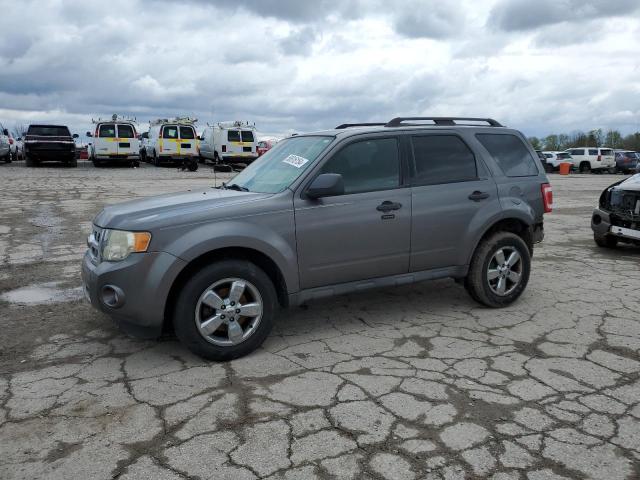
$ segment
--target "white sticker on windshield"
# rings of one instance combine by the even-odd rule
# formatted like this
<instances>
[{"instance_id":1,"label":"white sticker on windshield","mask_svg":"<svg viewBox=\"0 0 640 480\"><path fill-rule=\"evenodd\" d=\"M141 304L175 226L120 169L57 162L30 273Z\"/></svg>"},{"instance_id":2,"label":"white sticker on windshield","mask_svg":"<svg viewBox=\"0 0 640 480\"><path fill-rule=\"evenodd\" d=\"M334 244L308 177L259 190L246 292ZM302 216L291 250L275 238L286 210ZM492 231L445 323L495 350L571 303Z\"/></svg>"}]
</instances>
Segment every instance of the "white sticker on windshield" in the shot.
<instances>
[{"instance_id":1,"label":"white sticker on windshield","mask_svg":"<svg viewBox=\"0 0 640 480\"><path fill-rule=\"evenodd\" d=\"M306 164L309 160L303 157L291 154L282 161L297 168L300 168Z\"/></svg>"}]
</instances>

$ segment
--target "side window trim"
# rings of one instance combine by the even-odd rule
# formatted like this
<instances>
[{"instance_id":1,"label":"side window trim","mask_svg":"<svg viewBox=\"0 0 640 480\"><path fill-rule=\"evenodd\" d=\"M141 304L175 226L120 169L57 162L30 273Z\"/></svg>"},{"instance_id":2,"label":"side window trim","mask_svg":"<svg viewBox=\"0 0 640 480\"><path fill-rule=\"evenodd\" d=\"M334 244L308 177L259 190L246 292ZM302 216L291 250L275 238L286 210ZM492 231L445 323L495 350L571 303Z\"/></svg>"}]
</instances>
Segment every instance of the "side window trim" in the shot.
<instances>
[{"instance_id":1,"label":"side window trim","mask_svg":"<svg viewBox=\"0 0 640 480\"><path fill-rule=\"evenodd\" d=\"M478 158L475 152L465 140L464 138L455 132L421 132L407 135L409 145L408 158L410 165L410 170L409 185L413 187L436 185L442 185L477 181L483 179L480 175L480 170ZM426 136L453 136L458 138L470 152L474 159L476 174L474 178L468 179L443 182L417 182L417 168L413 138L416 137L424 137Z\"/></svg>"},{"instance_id":2,"label":"side window trim","mask_svg":"<svg viewBox=\"0 0 640 480\"><path fill-rule=\"evenodd\" d=\"M338 146L338 148L318 164L318 169L310 175L310 179L305 185L302 192L321 174L323 167L337 155L338 155L346 148L354 144L366 141L376 140L395 139L398 155L399 177L398 186L390 188L383 188L349 193L345 193L340 197L369 193L402 189L410 186L406 181L408 176L404 170L403 153L401 142L401 135L386 134L382 136L355 136L351 138L343 144Z\"/></svg>"}]
</instances>

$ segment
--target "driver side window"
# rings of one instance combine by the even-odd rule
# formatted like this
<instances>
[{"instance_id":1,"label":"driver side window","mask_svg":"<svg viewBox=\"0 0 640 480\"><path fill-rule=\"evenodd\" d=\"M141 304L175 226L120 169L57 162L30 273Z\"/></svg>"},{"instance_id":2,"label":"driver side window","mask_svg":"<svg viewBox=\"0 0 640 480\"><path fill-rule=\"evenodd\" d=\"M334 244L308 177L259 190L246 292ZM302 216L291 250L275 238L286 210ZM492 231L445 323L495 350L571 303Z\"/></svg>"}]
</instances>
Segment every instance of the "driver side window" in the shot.
<instances>
[{"instance_id":1,"label":"driver side window","mask_svg":"<svg viewBox=\"0 0 640 480\"><path fill-rule=\"evenodd\" d=\"M396 138L381 138L360 141L347 145L324 164L320 173L334 173L342 175L346 194L392 189L400 186L400 162L398 150L398 142Z\"/></svg>"}]
</instances>

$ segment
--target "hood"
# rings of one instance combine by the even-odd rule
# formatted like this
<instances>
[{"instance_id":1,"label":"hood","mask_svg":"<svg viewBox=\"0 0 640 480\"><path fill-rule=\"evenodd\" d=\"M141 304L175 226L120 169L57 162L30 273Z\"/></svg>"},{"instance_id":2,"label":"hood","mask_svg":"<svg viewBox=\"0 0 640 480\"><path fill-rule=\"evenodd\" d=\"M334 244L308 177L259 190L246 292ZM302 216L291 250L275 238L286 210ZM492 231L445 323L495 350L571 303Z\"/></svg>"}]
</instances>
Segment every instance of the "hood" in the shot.
<instances>
[{"instance_id":1,"label":"hood","mask_svg":"<svg viewBox=\"0 0 640 480\"><path fill-rule=\"evenodd\" d=\"M636 174L625 180L616 185L621 189L627 191L635 191L640 192L640 174Z\"/></svg>"},{"instance_id":2,"label":"hood","mask_svg":"<svg viewBox=\"0 0 640 480\"><path fill-rule=\"evenodd\" d=\"M138 231L180 225L218 218L234 216L229 207L256 202L272 195L268 194L236 191L212 188L204 189L144 198L108 206L94 218L93 223L102 228L111 228Z\"/></svg>"}]
</instances>

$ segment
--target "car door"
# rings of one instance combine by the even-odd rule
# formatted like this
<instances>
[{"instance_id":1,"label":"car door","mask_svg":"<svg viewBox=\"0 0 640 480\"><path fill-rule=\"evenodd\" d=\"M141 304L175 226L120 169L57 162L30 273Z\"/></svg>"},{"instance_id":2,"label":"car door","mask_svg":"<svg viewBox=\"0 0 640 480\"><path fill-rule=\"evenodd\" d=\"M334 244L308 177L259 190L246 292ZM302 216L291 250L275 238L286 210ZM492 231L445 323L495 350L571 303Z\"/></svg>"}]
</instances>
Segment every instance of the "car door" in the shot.
<instances>
[{"instance_id":1,"label":"car door","mask_svg":"<svg viewBox=\"0 0 640 480\"><path fill-rule=\"evenodd\" d=\"M467 247L470 238L474 238L485 224L490 216L500 211L500 204L495 183L482 162L460 136L453 132L438 132L412 135L409 139L411 181L412 212L411 249L410 272L465 265L468 257Z\"/></svg>"},{"instance_id":2,"label":"car door","mask_svg":"<svg viewBox=\"0 0 640 480\"><path fill-rule=\"evenodd\" d=\"M178 154L178 146L179 134L177 125L165 125L161 127L161 134L160 153L161 155L174 156Z\"/></svg>"},{"instance_id":3,"label":"car door","mask_svg":"<svg viewBox=\"0 0 640 480\"><path fill-rule=\"evenodd\" d=\"M112 123L107 123L103 124L100 124L98 128L98 135L95 139L95 151L97 156L116 156L118 152L117 144L116 140L117 136L116 125Z\"/></svg>"},{"instance_id":4,"label":"car door","mask_svg":"<svg viewBox=\"0 0 640 480\"><path fill-rule=\"evenodd\" d=\"M135 136L135 130L131 124L117 124L117 140L118 156L127 156L136 155L139 153L138 142Z\"/></svg>"},{"instance_id":5,"label":"car door","mask_svg":"<svg viewBox=\"0 0 640 480\"><path fill-rule=\"evenodd\" d=\"M180 138L178 142L178 154L184 156L195 156L197 149L196 138L196 134L195 130L192 126L188 125L180 125L179 130Z\"/></svg>"},{"instance_id":6,"label":"car door","mask_svg":"<svg viewBox=\"0 0 640 480\"><path fill-rule=\"evenodd\" d=\"M343 146L327 160L311 177L324 173L337 173L342 175L345 187L345 194L313 200L298 195L294 201L299 269L301 288L309 288L405 273L408 271L410 249L411 191L403 185L403 172L398 139L395 135L354 140Z\"/></svg>"}]
</instances>

